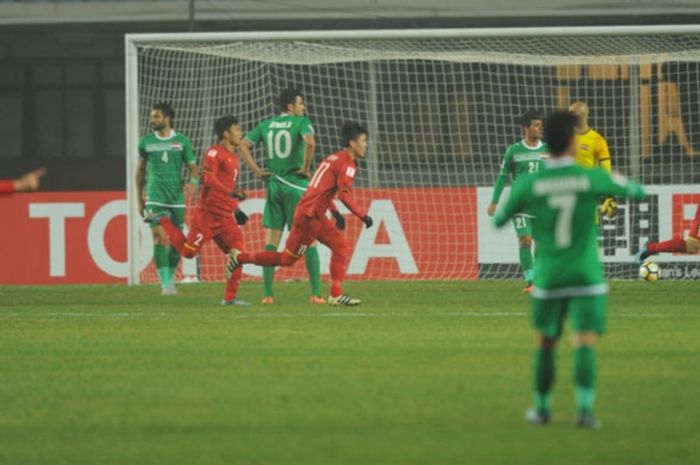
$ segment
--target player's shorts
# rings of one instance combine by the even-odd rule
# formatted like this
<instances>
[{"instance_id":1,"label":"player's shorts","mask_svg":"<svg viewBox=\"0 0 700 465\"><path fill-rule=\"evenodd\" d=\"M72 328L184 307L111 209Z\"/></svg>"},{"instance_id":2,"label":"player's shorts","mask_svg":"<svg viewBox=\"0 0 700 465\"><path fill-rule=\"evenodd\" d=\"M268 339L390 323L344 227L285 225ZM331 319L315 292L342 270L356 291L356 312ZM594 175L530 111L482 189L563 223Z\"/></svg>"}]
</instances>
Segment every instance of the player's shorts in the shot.
<instances>
[{"instance_id":1,"label":"player's shorts","mask_svg":"<svg viewBox=\"0 0 700 465\"><path fill-rule=\"evenodd\" d=\"M289 230L293 223L294 215L297 204L306 191L309 182L305 179L294 180L295 182L289 181L274 174L269 180L266 199L263 216L263 226L268 229L279 230L283 230L286 225Z\"/></svg>"},{"instance_id":2,"label":"player's shorts","mask_svg":"<svg viewBox=\"0 0 700 465\"><path fill-rule=\"evenodd\" d=\"M242 231L231 215L221 215L201 210L197 210L193 216L190 226L188 235L184 247L195 255L205 243L212 239L223 252L227 253L233 248L241 250L245 250Z\"/></svg>"},{"instance_id":3,"label":"player's shorts","mask_svg":"<svg viewBox=\"0 0 700 465\"><path fill-rule=\"evenodd\" d=\"M186 209L183 207L169 207L154 205L146 205L144 209L144 213L148 216L149 215L165 213L173 224L182 229L184 225L185 221L185 215Z\"/></svg>"},{"instance_id":4,"label":"player's shorts","mask_svg":"<svg viewBox=\"0 0 700 465\"><path fill-rule=\"evenodd\" d=\"M532 236L532 224L533 218L529 216L519 215L515 215L512 220L515 230L517 237Z\"/></svg>"},{"instance_id":5,"label":"player's shorts","mask_svg":"<svg viewBox=\"0 0 700 465\"><path fill-rule=\"evenodd\" d=\"M294 217L293 226L286 242L284 252L296 258L303 256L311 245L317 240L327 246L335 254L346 256L348 255L348 246L342 233L338 230L333 222L325 217L309 217L300 213Z\"/></svg>"},{"instance_id":6,"label":"player's shorts","mask_svg":"<svg viewBox=\"0 0 700 465\"><path fill-rule=\"evenodd\" d=\"M607 294L592 296L549 299L532 298L532 324L536 330L551 338L557 338L561 336L565 320L569 317L573 331L577 333L586 332L595 332L602 335L606 330Z\"/></svg>"}]
</instances>

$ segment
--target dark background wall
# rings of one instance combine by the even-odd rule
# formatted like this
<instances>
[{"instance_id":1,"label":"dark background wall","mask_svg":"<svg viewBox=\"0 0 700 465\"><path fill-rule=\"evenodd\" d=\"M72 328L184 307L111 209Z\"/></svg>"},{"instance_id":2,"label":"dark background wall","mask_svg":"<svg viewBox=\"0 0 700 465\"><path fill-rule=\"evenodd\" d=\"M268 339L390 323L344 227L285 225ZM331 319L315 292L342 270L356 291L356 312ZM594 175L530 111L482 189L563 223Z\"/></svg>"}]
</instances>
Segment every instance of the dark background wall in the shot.
<instances>
[{"instance_id":1,"label":"dark background wall","mask_svg":"<svg viewBox=\"0 0 700 465\"><path fill-rule=\"evenodd\" d=\"M51 173L42 190L120 190L125 188L125 169L124 34L130 32L188 31L190 24L184 19L166 22L144 21L127 23L118 21L96 22L85 21L72 23L51 21L35 24L0 24L0 151L0 177L12 177L37 166L47 166ZM430 17L385 17L381 15L360 15L310 20L288 19L262 20L210 19L194 22L195 30L216 31L331 29L528 26L627 24L676 24L700 22L699 14L673 15L649 14L606 15L604 7L574 17L521 15L517 12L500 12L498 17L485 14ZM0 5L14 3L3 0Z\"/></svg>"}]
</instances>

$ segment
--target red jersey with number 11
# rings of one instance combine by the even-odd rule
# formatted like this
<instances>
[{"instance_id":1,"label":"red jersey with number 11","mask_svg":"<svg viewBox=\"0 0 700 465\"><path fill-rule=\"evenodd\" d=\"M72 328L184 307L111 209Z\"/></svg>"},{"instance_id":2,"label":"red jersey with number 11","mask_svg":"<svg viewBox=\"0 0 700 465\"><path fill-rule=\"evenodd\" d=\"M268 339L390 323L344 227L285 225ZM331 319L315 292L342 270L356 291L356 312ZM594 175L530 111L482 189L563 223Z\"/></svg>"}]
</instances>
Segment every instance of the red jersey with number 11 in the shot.
<instances>
[{"instance_id":1,"label":"red jersey with number 11","mask_svg":"<svg viewBox=\"0 0 700 465\"><path fill-rule=\"evenodd\" d=\"M331 206L333 200L338 193L339 198L348 208L352 213L361 218L365 216L365 212L353 204L349 195L357 170L355 162L345 150L341 150L324 159L315 172L304 195L297 206L296 211L308 217L316 216L323 217Z\"/></svg>"}]
</instances>

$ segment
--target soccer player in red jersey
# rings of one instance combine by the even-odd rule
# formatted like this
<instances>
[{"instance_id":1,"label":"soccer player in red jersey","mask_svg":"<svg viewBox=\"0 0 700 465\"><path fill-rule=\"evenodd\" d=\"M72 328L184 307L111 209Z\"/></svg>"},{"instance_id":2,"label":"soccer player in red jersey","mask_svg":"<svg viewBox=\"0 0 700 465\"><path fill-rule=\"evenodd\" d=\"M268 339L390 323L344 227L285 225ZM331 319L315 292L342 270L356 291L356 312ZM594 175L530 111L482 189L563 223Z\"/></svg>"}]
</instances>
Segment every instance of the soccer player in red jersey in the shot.
<instances>
[{"instance_id":1,"label":"soccer player in red jersey","mask_svg":"<svg viewBox=\"0 0 700 465\"><path fill-rule=\"evenodd\" d=\"M46 168L39 168L39 169L29 172L14 180L0 180L0 195L8 195L17 192L24 192L35 191L39 188L40 180L46 173Z\"/></svg>"},{"instance_id":2,"label":"soccer player in red jersey","mask_svg":"<svg viewBox=\"0 0 700 465\"><path fill-rule=\"evenodd\" d=\"M362 220L367 228L371 227L373 222L363 209L356 205L351 194L352 185L357 172L356 159L366 157L368 130L358 123L350 121L343 124L341 132L345 147L324 159L315 172L305 193L297 205L293 220L293 224L283 252L265 251L254 253L245 253L235 249L230 251L228 267L229 271L238 270L241 264L252 263L261 266L290 266L303 256L310 246L317 240L329 247L332 252L330 264L331 285L328 303L332 305L354 306L360 304L360 300L352 298L342 292L342 285L345 275L349 248L341 232L345 227L345 220L335 207L333 200L337 197L353 214ZM329 209L335 218L335 225L325 215Z\"/></svg>"},{"instance_id":3,"label":"soccer player in red jersey","mask_svg":"<svg viewBox=\"0 0 700 465\"><path fill-rule=\"evenodd\" d=\"M648 243L642 247L635 257L635 261L640 266L649 256L664 252L669 253L677 253L696 254L700 252L700 204L698 204L694 219L691 225L688 239L678 238L674 238L663 242L653 243Z\"/></svg>"},{"instance_id":4,"label":"soccer player in red jersey","mask_svg":"<svg viewBox=\"0 0 700 465\"><path fill-rule=\"evenodd\" d=\"M191 222L189 234L186 238L179 228L165 215L159 214L148 217L146 221L152 224L159 224L166 232L172 244L181 256L188 258L194 257L206 242L212 239L225 254L233 249L240 250L244 248L243 236L238 224L245 224L248 218L238 207L238 200L232 195L242 196L235 191L237 178L240 171L240 161L233 149L242 141L241 127L235 116L224 116L215 121L215 131L219 142L207 149L203 158L200 183L199 201ZM249 303L237 298L238 290L242 272L240 268L227 275L225 295L222 305L236 305L249 306Z\"/></svg>"}]
</instances>

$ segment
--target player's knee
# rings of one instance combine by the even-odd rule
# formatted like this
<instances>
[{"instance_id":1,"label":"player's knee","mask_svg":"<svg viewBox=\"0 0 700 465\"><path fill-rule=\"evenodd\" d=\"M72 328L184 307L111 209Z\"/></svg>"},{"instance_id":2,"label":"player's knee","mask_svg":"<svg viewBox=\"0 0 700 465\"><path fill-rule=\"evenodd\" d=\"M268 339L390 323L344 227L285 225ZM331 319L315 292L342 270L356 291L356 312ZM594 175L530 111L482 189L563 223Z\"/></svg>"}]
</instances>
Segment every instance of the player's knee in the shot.
<instances>
[{"instance_id":1,"label":"player's knee","mask_svg":"<svg viewBox=\"0 0 700 465\"><path fill-rule=\"evenodd\" d=\"M574 347L587 346L594 346L597 342L599 336L597 332L587 331L586 332L574 333L572 337L572 344Z\"/></svg>"},{"instance_id":2,"label":"player's knee","mask_svg":"<svg viewBox=\"0 0 700 465\"><path fill-rule=\"evenodd\" d=\"M532 240L531 236L521 236L523 237L519 237L519 241L520 247L531 247L532 245Z\"/></svg>"}]
</instances>

